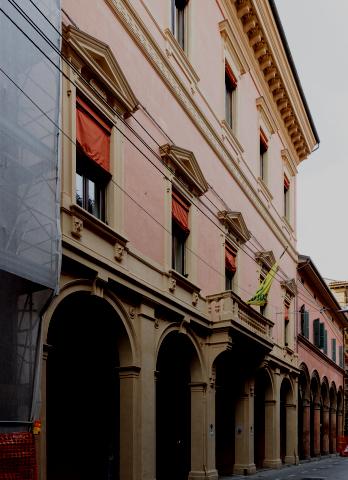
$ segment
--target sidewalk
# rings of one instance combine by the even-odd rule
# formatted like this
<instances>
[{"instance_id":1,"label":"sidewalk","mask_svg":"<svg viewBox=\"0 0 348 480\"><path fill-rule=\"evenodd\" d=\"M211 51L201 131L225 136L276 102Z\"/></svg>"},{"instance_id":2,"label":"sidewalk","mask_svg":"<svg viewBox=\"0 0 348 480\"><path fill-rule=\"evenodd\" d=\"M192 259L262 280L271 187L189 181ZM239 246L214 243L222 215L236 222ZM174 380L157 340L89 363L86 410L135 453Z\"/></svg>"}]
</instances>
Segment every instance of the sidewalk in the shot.
<instances>
[{"instance_id":1,"label":"sidewalk","mask_svg":"<svg viewBox=\"0 0 348 480\"><path fill-rule=\"evenodd\" d=\"M294 480L348 480L348 457L341 457L334 455L330 455L324 457L312 459L308 461L301 461L300 465L284 466L279 469L268 469L258 470L255 474L247 476L252 480L260 479L281 480L285 479ZM231 480L246 479L246 476L236 475L219 477L219 480Z\"/></svg>"}]
</instances>

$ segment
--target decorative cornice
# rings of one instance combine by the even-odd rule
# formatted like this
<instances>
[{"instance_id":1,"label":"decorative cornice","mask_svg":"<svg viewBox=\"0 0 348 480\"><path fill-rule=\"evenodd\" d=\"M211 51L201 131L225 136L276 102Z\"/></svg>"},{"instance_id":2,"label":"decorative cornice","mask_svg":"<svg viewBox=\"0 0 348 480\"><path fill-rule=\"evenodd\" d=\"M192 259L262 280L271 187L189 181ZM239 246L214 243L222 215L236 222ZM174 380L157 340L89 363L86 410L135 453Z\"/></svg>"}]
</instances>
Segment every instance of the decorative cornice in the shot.
<instances>
[{"instance_id":1,"label":"decorative cornice","mask_svg":"<svg viewBox=\"0 0 348 480\"><path fill-rule=\"evenodd\" d=\"M266 12L261 20L260 9L264 6L256 4L254 0L235 0L234 2L238 17L242 24L244 32L248 39L250 46L259 65L274 101L296 152L299 161L305 160L314 147L316 142L312 130L306 125L310 122L299 112L301 103L303 109L302 102L298 101L297 109L294 105L295 99L294 92L298 93L295 83L292 77L288 74L286 66L280 64L280 60L277 54L275 42L272 42L268 31L265 27ZM271 14L267 16L271 18Z\"/></svg>"},{"instance_id":2,"label":"decorative cornice","mask_svg":"<svg viewBox=\"0 0 348 480\"><path fill-rule=\"evenodd\" d=\"M221 35L224 40L226 48L232 57L238 69L240 74L246 73L249 69L248 63L245 57L237 39L227 20L224 20L219 23L219 27Z\"/></svg>"},{"instance_id":3,"label":"decorative cornice","mask_svg":"<svg viewBox=\"0 0 348 480\"><path fill-rule=\"evenodd\" d=\"M270 268L273 266L276 260L274 255L272 251L261 251L256 253L255 258L257 262Z\"/></svg>"},{"instance_id":4,"label":"decorative cornice","mask_svg":"<svg viewBox=\"0 0 348 480\"><path fill-rule=\"evenodd\" d=\"M142 21L128 0L104 0L109 6L112 12L116 15L135 42L139 47L185 111L202 134L207 142L230 173L275 235L282 245L288 245L288 239L283 232L281 227L270 213L267 207L261 200L259 196L239 167L238 162L231 155L224 145L216 131L198 107L187 90L178 77L170 65L167 58L162 52ZM294 260L297 261L297 253L293 245L289 245L289 253Z\"/></svg>"},{"instance_id":5,"label":"decorative cornice","mask_svg":"<svg viewBox=\"0 0 348 480\"><path fill-rule=\"evenodd\" d=\"M80 70L83 66L87 66L93 74L102 84L122 107L125 112L132 113L138 108L138 102L129 85L109 46L103 42L71 25L63 28L63 33L66 43L64 46L69 56L76 53L82 63L78 62L77 66ZM93 78L88 80L92 88L98 90L98 86Z\"/></svg>"},{"instance_id":6,"label":"decorative cornice","mask_svg":"<svg viewBox=\"0 0 348 480\"><path fill-rule=\"evenodd\" d=\"M297 173L297 167L296 163L292 157L290 153L287 149L283 149L281 152L281 155L284 163L291 174L293 176L295 176Z\"/></svg>"},{"instance_id":7,"label":"decorative cornice","mask_svg":"<svg viewBox=\"0 0 348 480\"><path fill-rule=\"evenodd\" d=\"M291 280L282 281L281 284L282 287L289 293L291 297L295 297L297 293L297 288L295 279L291 279Z\"/></svg>"},{"instance_id":8,"label":"decorative cornice","mask_svg":"<svg viewBox=\"0 0 348 480\"><path fill-rule=\"evenodd\" d=\"M267 105L264 98L263 97L259 97L256 101L256 106L259 112L261 117L266 125L270 133L273 134L277 131L277 127L276 122Z\"/></svg>"},{"instance_id":9,"label":"decorative cornice","mask_svg":"<svg viewBox=\"0 0 348 480\"><path fill-rule=\"evenodd\" d=\"M241 212L236 212L224 210L218 212L218 217L221 222L225 225L228 230L240 243L244 243L251 239L251 235L247 227Z\"/></svg>"},{"instance_id":10,"label":"decorative cornice","mask_svg":"<svg viewBox=\"0 0 348 480\"><path fill-rule=\"evenodd\" d=\"M159 147L162 159L167 166L172 170L176 177L183 180L189 190L196 196L200 196L207 192L209 187L207 182L192 151L187 150L173 145L166 144Z\"/></svg>"}]
</instances>

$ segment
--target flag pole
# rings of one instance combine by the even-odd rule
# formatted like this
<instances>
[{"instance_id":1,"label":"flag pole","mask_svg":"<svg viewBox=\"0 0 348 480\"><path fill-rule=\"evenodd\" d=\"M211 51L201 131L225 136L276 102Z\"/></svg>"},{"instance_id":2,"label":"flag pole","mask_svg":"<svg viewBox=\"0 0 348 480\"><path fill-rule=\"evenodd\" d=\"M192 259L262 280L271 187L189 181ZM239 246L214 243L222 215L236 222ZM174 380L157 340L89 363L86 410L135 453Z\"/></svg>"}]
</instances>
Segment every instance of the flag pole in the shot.
<instances>
[{"instance_id":1,"label":"flag pole","mask_svg":"<svg viewBox=\"0 0 348 480\"><path fill-rule=\"evenodd\" d=\"M279 260L283 257L287 250L288 250L289 246L287 245L282 253L279 258Z\"/></svg>"}]
</instances>

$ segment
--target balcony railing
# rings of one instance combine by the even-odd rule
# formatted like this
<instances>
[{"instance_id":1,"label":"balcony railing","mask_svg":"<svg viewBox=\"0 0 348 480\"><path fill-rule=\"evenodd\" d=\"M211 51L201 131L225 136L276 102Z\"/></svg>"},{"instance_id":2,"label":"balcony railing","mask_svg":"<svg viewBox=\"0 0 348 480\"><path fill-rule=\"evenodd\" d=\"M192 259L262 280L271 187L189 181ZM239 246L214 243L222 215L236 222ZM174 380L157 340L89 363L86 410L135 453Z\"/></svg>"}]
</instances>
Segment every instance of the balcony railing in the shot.
<instances>
[{"instance_id":1,"label":"balcony railing","mask_svg":"<svg viewBox=\"0 0 348 480\"><path fill-rule=\"evenodd\" d=\"M243 332L250 334L263 341L272 342L272 328L274 324L271 320L267 319L242 300L233 291L225 291L218 294L207 296L208 306L209 311L213 324L213 328L225 327L229 326Z\"/></svg>"}]
</instances>

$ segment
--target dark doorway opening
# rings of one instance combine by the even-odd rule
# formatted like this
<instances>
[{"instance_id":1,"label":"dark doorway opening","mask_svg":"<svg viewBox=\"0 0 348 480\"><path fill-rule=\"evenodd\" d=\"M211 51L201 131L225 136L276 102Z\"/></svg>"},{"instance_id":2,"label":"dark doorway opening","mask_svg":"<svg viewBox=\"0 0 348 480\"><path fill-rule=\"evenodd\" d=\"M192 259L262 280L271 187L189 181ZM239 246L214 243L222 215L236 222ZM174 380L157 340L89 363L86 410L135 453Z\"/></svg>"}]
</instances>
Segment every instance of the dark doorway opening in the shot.
<instances>
[{"instance_id":1,"label":"dark doorway opening","mask_svg":"<svg viewBox=\"0 0 348 480\"><path fill-rule=\"evenodd\" d=\"M119 364L117 344L118 330L118 319L111 307L103 300L90 294L78 293L69 296L58 306L51 321L48 336L49 350L47 362L47 463L49 480L79 480L86 479L119 480L119 413L120 407L118 369Z\"/></svg>"},{"instance_id":2,"label":"dark doorway opening","mask_svg":"<svg viewBox=\"0 0 348 480\"><path fill-rule=\"evenodd\" d=\"M234 376L233 361L231 352L224 352L215 360L216 378L216 395L215 399L216 419L216 465L219 475L232 475L235 462L235 419L236 397L236 380Z\"/></svg>"},{"instance_id":3,"label":"dark doorway opening","mask_svg":"<svg viewBox=\"0 0 348 480\"><path fill-rule=\"evenodd\" d=\"M156 457L157 461L156 470L156 480L187 480L191 464L191 393L190 389L191 375L191 365L193 353L193 346L185 335L175 332L167 336L161 345L157 361L156 406Z\"/></svg>"}]
</instances>

